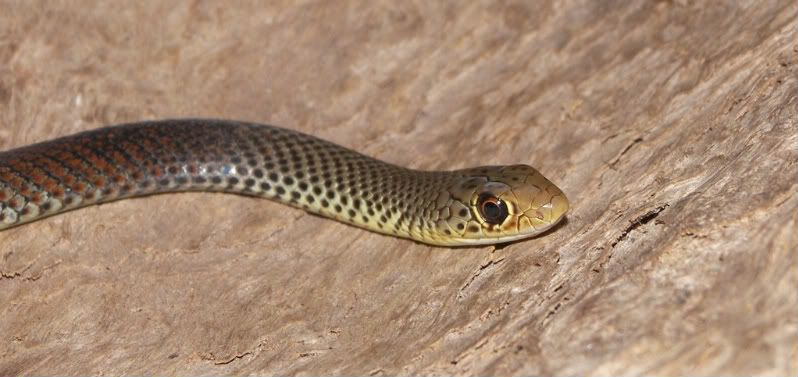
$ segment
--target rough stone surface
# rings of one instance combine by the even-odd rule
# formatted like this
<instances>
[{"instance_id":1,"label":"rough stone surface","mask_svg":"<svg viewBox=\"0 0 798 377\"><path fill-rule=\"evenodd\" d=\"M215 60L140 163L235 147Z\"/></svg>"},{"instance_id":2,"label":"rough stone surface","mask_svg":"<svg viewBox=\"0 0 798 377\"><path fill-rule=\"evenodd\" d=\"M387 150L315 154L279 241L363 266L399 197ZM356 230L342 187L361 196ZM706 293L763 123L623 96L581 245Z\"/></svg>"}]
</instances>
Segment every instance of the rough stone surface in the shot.
<instances>
[{"instance_id":1,"label":"rough stone surface","mask_svg":"<svg viewBox=\"0 0 798 377\"><path fill-rule=\"evenodd\" d=\"M630 1L328 2L18 1L0 0L0 149L5 149L113 123L168 117L220 117L270 123L309 132L385 160L417 168L458 168L485 164L530 163L565 189L573 205L567 224L545 236L500 248L444 249L373 234L262 200L219 194L179 194L129 200L81 210L0 233L0 375L174 374L517 375L798 375L798 195L798 72L796 42L798 6L795 1Z\"/></svg>"}]
</instances>

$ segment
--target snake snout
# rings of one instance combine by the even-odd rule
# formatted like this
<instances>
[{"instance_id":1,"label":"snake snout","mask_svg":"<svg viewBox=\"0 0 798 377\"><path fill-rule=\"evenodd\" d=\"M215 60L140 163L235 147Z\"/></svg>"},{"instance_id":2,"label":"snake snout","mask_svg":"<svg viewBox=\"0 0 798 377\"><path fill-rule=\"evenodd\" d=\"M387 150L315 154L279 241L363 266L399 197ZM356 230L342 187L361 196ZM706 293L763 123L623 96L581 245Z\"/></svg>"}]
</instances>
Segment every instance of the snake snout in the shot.
<instances>
[{"instance_id":1,"label":"snake snout","mask_svg":"<svg viewBox=\"0 0 798 377\"><path fill-rule=\"evenodd\" d=\"M552 225L558 223L562 219L569 209L569 203L567 199L564 194L560 193L560 194L552 197L551 201L544 206L547 206L549 210L549 221Z\"/></svg>"}]
</instances>

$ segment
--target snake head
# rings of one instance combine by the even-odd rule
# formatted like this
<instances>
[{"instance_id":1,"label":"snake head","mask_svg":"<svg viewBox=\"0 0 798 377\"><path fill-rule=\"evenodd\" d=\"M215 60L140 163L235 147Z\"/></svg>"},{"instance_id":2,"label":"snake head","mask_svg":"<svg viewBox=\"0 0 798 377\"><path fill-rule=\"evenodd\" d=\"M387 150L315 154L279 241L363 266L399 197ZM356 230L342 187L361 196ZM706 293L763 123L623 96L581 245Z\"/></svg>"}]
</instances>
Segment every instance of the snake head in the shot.
<instances>
[{"instance_id":1,"label":"snake head","mask_svg":"<svg viewBox=\"0 0 798 377\"><path fill-rule=\"evenodd\" d=\"M439 227L448 226L450 237L447 241L451 244L471 245L482 244L493 244L513 241L534 236L543 232L557 224L569 209L569 203L564 193L535 169L526 165L513 165L511 166L488 166L457 171L462 177L448 189L452 200L447 203L449 216L444 225L439 221Z\"/></svg>"}]
</instances>

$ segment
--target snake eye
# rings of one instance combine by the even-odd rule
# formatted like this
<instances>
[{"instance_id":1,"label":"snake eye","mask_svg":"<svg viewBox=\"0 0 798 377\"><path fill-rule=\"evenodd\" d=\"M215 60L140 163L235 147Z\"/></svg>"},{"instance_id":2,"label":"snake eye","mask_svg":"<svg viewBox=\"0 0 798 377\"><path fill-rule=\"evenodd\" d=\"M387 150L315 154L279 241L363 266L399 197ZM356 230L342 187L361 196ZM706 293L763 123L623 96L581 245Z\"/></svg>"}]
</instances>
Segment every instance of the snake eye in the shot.
<instances>
[{"instance_id":1,"label":"snake eye","mask_svg":"<svg viewBox=\"0 0 798 377\"><path fill-rule=\"evenodd\" d=\"M478 197L477 207L481 215L486 222L493 225L498 225L502 223L508 215L507 205L503 201L489 193L483 193Z\"/></svg>"}]
</instances>

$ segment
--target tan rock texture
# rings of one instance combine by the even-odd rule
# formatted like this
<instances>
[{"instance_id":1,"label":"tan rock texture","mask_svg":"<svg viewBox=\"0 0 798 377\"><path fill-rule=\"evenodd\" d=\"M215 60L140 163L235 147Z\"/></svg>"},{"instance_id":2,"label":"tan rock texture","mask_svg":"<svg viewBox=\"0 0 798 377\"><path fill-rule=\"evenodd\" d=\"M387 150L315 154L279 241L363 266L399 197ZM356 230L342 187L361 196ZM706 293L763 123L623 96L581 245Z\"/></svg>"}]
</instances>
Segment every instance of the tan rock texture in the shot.
<instances>
[{"instance_id":1,"label":"tan rock texture","mask_svg":"<svg viewBox=\"0 0 798 377\"><path fill-rule=\"evenodd\" d=\"M76 211L0 233L0 375L222 375L235 374L342 375L798 375L798 204L796 171L798 158L798 3L791 1L416 1L240 1L0 1L0 146L3 150L109 124L172 117L218 117L270 123L311 133L385 160L415 168L450 169L489 164L529 163L564 188L573 206L566 224L542 237L497 248L437 248L367 232L264 200L220 194L175 194L128 200Z\"/></svg>"}]
</instances>

